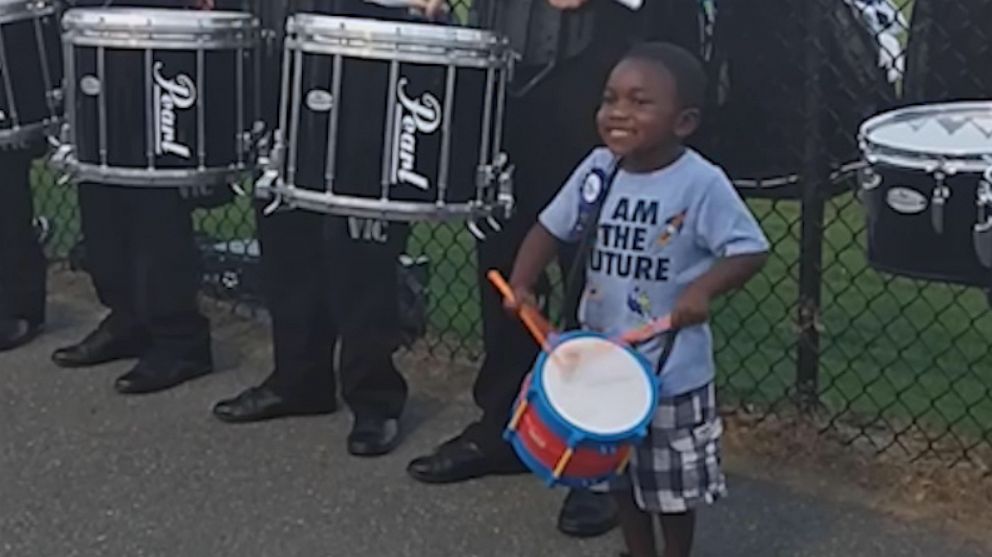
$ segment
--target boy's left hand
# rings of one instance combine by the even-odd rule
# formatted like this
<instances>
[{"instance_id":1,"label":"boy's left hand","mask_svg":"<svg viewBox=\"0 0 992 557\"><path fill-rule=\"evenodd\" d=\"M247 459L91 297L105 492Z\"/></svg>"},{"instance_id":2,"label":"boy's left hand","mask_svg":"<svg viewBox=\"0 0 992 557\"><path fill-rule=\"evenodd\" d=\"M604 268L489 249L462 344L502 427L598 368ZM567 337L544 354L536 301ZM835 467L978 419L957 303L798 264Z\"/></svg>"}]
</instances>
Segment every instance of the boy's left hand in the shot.
<instances>
[{"instance_id":1,"label":"boy's left hand","mask_svg":"<svg viewBox=\"0 0 992 557\"><path fill-rule=\"evenodd\" d=\"M672 327L678 329L700 324L704 323L709 319L711 297L704 289L691 285L684 290L682 294L677 300L671 316Z\"/></svg>"}]
</instances>

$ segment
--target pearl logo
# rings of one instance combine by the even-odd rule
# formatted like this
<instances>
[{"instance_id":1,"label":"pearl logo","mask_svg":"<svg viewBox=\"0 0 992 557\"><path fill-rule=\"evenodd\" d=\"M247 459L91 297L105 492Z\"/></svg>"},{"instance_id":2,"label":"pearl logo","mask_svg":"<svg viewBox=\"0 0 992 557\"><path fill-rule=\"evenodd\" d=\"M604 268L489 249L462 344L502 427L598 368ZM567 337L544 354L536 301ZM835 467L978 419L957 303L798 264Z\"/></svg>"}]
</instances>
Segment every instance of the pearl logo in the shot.
<instances>
[{"instance_id":1,"label":"pearl logo","mask_svg":"<svg viewBox=\"0 0 992 557\"><path fill-rule=\"evenodd\" d=\"M197 91L194 81L187 74L180 74L171 80L166 78L161 74L163 62L156 62L153 69L154 84L153 89L155 136L155 151L157 155L171 154L186 159L191 157L191 147L180 142L177 136L177 112L187 110L193 107L197 101Z\"/></svg>"},{"instance_id":2,"label":"pearl logo","mask_svg":"<svg viewBox=\"0 0 992 557\"><path fill-rule=\"evenodd\" d=\"M426 92L418 99L411 99L406 92L407 78L403 77L398 81L396 114L394 124L394 139L392 153L393 162L392 169L392 180L394 184L406 183L426 192L430 187L430 182L427 177L417 172L416 168L418 135L429 135L435 133L443 122L440 102L432 93Z\"/></svg>"}]
</instances>

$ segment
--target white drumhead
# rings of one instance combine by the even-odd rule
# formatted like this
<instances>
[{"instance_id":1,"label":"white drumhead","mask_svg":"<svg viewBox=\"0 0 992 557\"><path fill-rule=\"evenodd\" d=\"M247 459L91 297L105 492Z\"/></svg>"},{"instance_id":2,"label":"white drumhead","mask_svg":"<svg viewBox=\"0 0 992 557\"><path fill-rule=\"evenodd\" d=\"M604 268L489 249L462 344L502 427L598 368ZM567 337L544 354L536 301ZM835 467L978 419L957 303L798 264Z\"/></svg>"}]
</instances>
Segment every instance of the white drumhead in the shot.
<instances>
[{"instance_id":1,"label":"white drumhead","mask_svg":"<svg viewBox=\"0 0 992 557\"><path fill-rule=\"evenodd\" d=\"M132 31L144 33L151 31L159 31L173 33L187 33L196 34L254 28L258 24L250 14L230 11L211 11L172 9L108 7L110 8L78 8L67 11L63 18L63 27L69 30L115 32L123 32Z\"/></svg>"},{"instance_id":2,"label":"white drumhead","mask_svg":"<svg viewBox=\"0 0 992 557\"><path fill-rule=\"evenodd\" d=\"M631 431L641 424L653 411L652 384L641 363L633 354L602 338L589 336L567 340L554 349L542 372L542 387L552 407L569 423L585 431L600 435L615 435Z\"/></svg>"},{"instance_id":3,"label":"white drumhead","mask_svg":"<svg viewBox=\"0 0 992 557\"><path fill-rule=\"evenodd\" d=\"M959 103L911 107L884 114L866 122L863 131L863 137L866 141L869 153L873 147L886 151L903 153L907 155L932 156L955 158L969 158L992 155L992 102L982 103Z\"/></svg>"}]
</instances>

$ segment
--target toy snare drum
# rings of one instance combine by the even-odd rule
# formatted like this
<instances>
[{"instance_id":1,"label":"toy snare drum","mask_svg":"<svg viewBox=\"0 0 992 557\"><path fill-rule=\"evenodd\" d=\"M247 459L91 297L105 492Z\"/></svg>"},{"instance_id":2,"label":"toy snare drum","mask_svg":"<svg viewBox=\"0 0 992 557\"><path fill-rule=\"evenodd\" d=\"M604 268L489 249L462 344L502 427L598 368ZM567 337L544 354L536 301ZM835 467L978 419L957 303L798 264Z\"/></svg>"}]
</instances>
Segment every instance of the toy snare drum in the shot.
<instances>
[{"instance_id":1,"label":"toy snare drum","mask_svg":"<svg viewBox=\"0 0 992 557\"><path fill-rule=\"evenodd\" d=\"M550 486L586 487L600 483L623 471L635 444L646 436L657 403L658 381L646 359L635 351L594 333L573 332L564 334L550 353L542 352L533 370L525 380L511 421L504 435L526 466Z\"/></svg>"}]
</instances>

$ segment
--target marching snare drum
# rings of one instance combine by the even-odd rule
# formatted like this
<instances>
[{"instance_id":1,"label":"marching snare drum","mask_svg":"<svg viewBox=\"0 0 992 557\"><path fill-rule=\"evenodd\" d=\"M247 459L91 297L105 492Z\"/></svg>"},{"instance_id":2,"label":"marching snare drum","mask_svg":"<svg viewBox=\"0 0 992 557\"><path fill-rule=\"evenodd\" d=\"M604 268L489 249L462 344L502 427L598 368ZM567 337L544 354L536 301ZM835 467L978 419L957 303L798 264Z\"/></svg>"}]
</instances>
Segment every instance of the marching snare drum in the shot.
<instances>
[{"instance_id":1,"label":"marching snare drum","mask_svg":"<svg viewBox=\"0 0 992 557\"><path fill-rule=\"evenodd\" d=\"M486 31L446 26L302 14L289 18L284 53L280 130L267 165L269 170L256 186L260 196L274 194L292 206L327 213L396 220L439 220L487 215L497 210L508 211L512 203L509 174L501 148L504 95L512 58L504 40Z\"/></svg>"},{"instance_id":2,"label":"marching snare drum","mask_svg":"<svg viewBox=\"0 0 992 557\"><path fill-rule=\"evenodd\" d=\"M865 122L860 129L861 148L869 165L861 174L862 197L866 205L869 263L878 270L911 277L980 286L992 285L992 102L961 102L914 106L883 113Z\"/></svg>"},{"instance_id":3,"label":"marching snare drum","mask_svg":"<svg viewBox=\"0 0 992 557\"><path fill-rule=\"evenodd\" d=\"M61 93L59 89L62 77L61 57L59 44L56 5L50 0L0 0L0 74L2 78L0 89L0 148L23 145L57 130L61 113Z\"/></svg>"},{"instance_id":4,"label":"marching snare drum","mask_svg":"<svg viewBox=\"0 0 992 557\"><path fill-rule=\"evenodd\" d=\"M647 361L637 352L594 333L572 332L563 335L550 354L541 352L533 370L525 380L505 437L528 468L548 484L587 487L604 481L623 471L631 455L633 444L645 437L657 404L658 380Z\"/></svg>"},{"instance_id":5,"label":"marching snare drum","mask_svg":"<svg viewBox=\"0 0 992 557\"><path fill-rule=\"evenodd\" d=\"M258 41L256 20L251 15L235 12L156 9L98 8L69 10L63 18L63 39L68 107L62 140L64 144L52 161L66 169L74 179L121 185L175 187L218 185L236 182L253 164L251 132L259 114L253 86L254 58Z\"/></svg>"}]
</instances>

